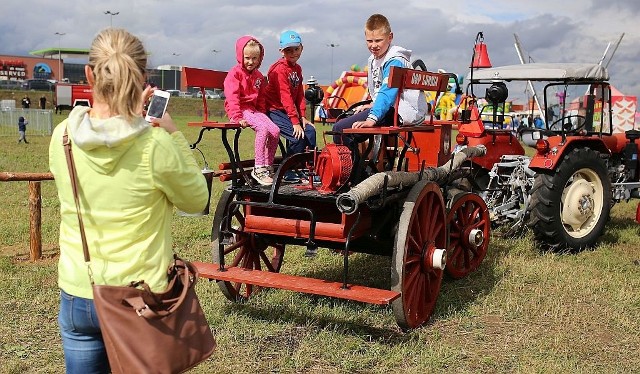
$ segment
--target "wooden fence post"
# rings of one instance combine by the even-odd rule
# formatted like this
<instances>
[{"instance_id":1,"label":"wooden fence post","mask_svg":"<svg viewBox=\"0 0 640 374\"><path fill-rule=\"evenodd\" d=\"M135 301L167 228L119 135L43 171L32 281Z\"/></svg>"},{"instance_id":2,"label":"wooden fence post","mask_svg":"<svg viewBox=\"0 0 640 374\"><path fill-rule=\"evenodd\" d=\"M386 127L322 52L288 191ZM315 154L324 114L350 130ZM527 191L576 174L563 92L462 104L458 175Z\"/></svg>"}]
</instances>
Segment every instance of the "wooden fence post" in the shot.
<instances>
[{"instance_id":1,"label":"wooden fence post","mask_svg":"<svg viewBox=\"0 0 640 374\"><path fill-rule=\"evenodd\" d=\"M29 181L29 203L30 225L30 260L35 261L42 258L41 228L42 212L41 199L41 181L54 179L52 173L34 173L12 172L0 172L0 182L17 181Z\"/></svg>"},{"instance_id":2,"label":"wooden fence post","mask_svg":"<svg viewBox=\"0 0 640 374\"><path fill-rule=\"evenodd\" d=\"M30 260L35 261L41 259L42 255L41 230L41 181L29 181L29 202L30 224Z\"/></svg>"}]
</instances>

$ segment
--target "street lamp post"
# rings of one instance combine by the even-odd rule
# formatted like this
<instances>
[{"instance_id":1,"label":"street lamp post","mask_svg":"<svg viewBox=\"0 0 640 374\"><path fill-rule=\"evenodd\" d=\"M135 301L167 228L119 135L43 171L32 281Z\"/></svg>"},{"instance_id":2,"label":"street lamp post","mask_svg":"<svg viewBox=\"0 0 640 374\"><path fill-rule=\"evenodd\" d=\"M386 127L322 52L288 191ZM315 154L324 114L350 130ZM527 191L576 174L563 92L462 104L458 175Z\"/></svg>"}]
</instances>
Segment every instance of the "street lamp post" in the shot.
<instances>
[{"instance_id":1,"label":"street lamp post","mask_svg":"<svg viewBox=\"0 0 640 374\"><path fill-rule=\"evenodd\" d=\"M174 90L178 89L177 88L177 70L173 69L174 71ZM175 57L182 55L179 53L175 53L176 52L172 53L173 56L177 56Z\"/></svg>"},{"instance_id":2,"label":"street lamp post","mask_svg":"<svg viewBox=\"0 0 640 374\"><path fill-rule=\"evenodd\" d=\"M61 37L67 34L65 33L55 32L55 35L57 35L59 40L58 47L58 60L59 64L58 69L58 73L57 80L60 82L62 79L62 68L61 49Z\"/></svg>"},{"instance_id":3,"label":"street lamp post","mask_svg":"<svg viewBox=\"0 0 640 374\"><path fill-rule=\"evenodd\" d=\"M326 45L331 48L331 73L329 82L331 82L333 79L333 74L334 56L334 49L335 47L339 47L339 44L334 43L330 43Z\"/></svg>"},{"instance_id":4,"label":"street lamp post","mask_svg":"<svg viewBox=\"0 0 640 374\"><path fill-rule=\"evenodd\" d=\"M216 66L216 57L219 52L221 52L221 50L213 49L211 51L214 55L213 67L215 70Z\"/></svg>"},{"instance_id":5,"label":"street lamp post","mask_svg":"<svg viewBox=\"0 0 640 374\"><path fill-rule=\"evenodd\" d=\"M113 16L115 16L119 14L119 12L113 12L109 10L104 12L105 15L110 15L110 27L112 27Z\"/></svg>"}]
</instances>

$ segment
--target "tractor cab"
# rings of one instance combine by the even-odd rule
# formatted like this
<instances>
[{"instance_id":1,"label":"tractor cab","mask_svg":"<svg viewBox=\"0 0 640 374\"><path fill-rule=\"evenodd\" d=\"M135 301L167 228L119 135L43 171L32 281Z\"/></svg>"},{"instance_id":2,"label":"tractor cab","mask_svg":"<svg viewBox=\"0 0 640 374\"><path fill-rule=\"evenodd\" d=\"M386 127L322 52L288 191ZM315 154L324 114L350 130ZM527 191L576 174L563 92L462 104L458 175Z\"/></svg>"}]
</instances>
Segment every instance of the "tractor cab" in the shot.
<instances>
[{"instance_id":1,"label":"tractor cab","mask_svg":"<svg viewBox=\"0 0 640 374\"><path fill-rule=\"evenodd\" d=\"M533 94L522 124L518 130L520 136L527 145L534 146L537 140L552 136L560 135L564 142L567 136L594 136L611 135L613 131L611 105L611 90L607 81L609 77L606 69L598 64L580 63L529 63L476 70L470 78L470 86L487 85L493 87L507 83L513 85L518 83ZM538 97L535 87L544 84L542 98Z\"/></svg>"}]
</instances>

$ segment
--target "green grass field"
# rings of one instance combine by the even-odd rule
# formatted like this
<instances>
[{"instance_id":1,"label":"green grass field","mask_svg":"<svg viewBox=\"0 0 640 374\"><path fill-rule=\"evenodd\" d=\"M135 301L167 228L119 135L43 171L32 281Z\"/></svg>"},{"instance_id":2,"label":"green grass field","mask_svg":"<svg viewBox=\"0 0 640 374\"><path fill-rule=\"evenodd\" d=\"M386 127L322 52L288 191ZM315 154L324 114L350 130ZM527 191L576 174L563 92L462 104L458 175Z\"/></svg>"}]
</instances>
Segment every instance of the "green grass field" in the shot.
<instances>
[{"instance_id":1,"label":"green grass field","mask_svg":"<svg viewBox=\"0 0 640 374\"><path fill-rule=\"evenodd\" d=\"M615 205L605 236L597 248L574 255L540 254L528 236L523 239L503 239L492 237L487 257L477 272L460 281L444 280L436 309L429 324L410 333L402 333L396 325L391 308L274 290L259 293L245 305L228 302L213 282L200 281L196 289L217 339L218 349L210 359L191 372L198 373L405 373L451 372L457 373L512 372L531 373L623 373L640 372L640 226L634 222L636 201ZM56 284L57 241L59 216L55 185L49 181L42 183L42 232L45 259L29 263L29 222L27 182L0 182L0 306L0 373L59 373L65 371L57 323L58 291ZM47 157L49 137L29 137L31 145L16 144L17 137L0 138L0 171L44 172L48 170ZM210 261L210 236L212 215L201 217L183 217L176 215L173 228L175 250L190 260ZM343 259L324 250L314 259L303 258L304 248L287 248L283 272L340 280ZM351 260L351 267L357 275L380 287L389 287L390 259L356 253ZM225 160L218 133L212 131L205 134L201 149L212 167ZM184 125L196 115L187 109L174 108L174 116L189 140L196 140L197 131ZM252 134L243 135L243 153L252 152ZM216 180L211 203L216 202L224 185Z\"/></svg>"}]
</instances>

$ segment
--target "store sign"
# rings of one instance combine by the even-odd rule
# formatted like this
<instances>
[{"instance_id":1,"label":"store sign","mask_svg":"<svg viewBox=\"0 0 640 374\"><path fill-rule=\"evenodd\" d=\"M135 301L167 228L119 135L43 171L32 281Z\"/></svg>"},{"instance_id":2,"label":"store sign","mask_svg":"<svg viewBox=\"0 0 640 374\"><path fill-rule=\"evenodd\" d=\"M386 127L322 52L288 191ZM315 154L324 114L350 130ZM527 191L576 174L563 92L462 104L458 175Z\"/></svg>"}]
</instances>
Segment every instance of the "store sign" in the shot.
<instances>
[{"instance_id":1,"label":"store sign","mask_svg":"<svg viewBox=\"0 0 640 374\"><path fill-rule=\"evenodd\" d=\"M47 79L51 78L52 72L52 70L47 63L37 63L34 68L33 73L33 78L36 79Z\"/></svg>"},{"instance_id":2,"label":"store sign","mask_svg":"<svg viewBox=\"0 0 640 374\"><path fill-rule=\"evenodd\" d=\"M26 66L24 62L19 60L0 60L0 79L26 79L27 75Z\"/></svg>"}]
</instances>

